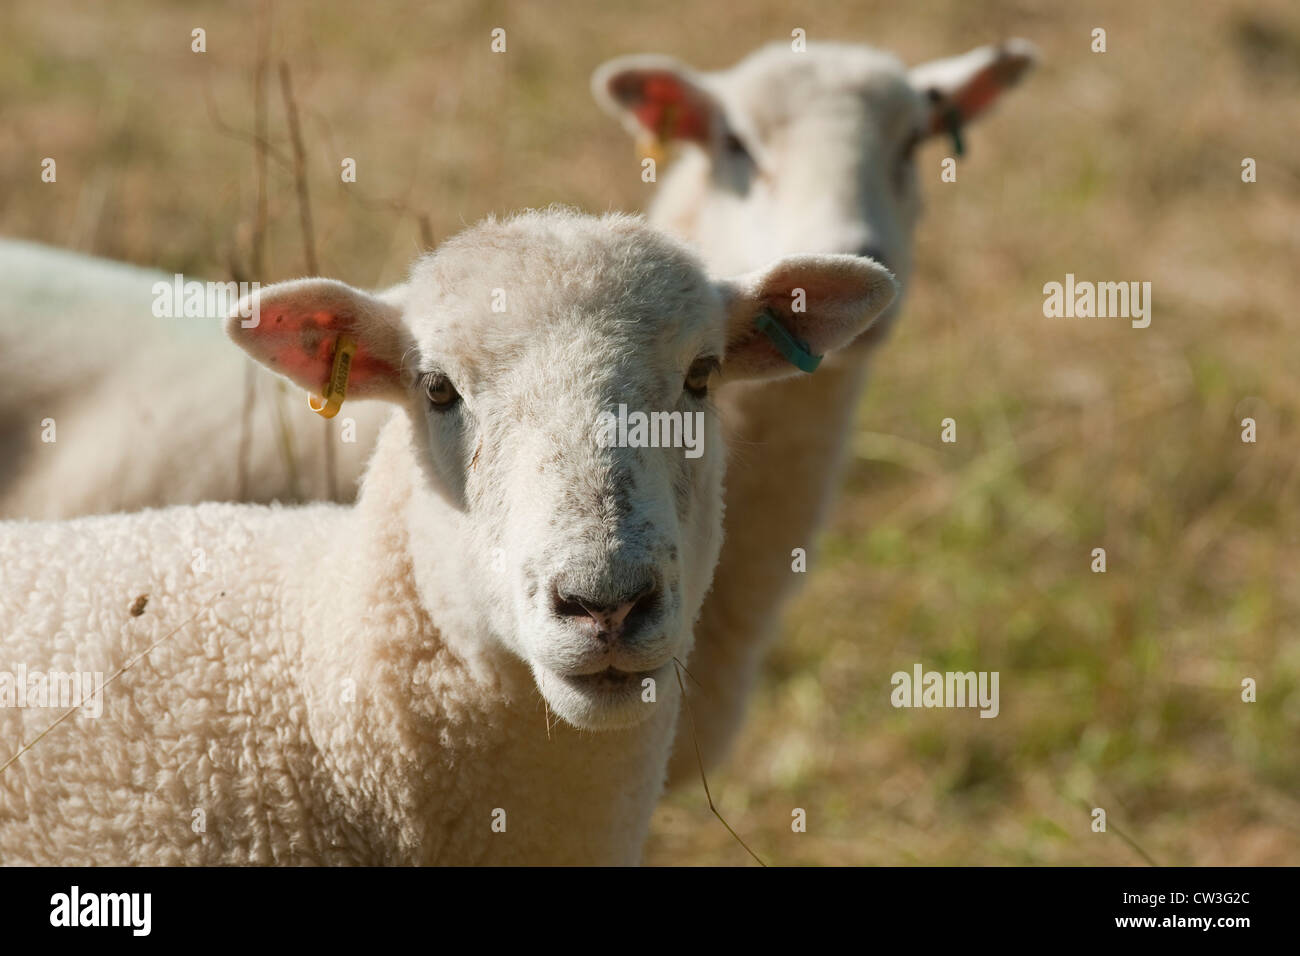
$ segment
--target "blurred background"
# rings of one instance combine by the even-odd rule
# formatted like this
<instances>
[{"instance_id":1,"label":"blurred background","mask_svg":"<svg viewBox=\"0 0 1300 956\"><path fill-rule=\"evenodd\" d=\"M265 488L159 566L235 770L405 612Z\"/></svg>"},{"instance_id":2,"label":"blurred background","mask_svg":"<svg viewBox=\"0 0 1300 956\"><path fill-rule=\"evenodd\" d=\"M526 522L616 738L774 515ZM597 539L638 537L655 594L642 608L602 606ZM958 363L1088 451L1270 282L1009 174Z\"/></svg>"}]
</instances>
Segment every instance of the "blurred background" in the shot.
<instances>
[{"instance_id":1,"label":"blurred background","mask_svg":"<svg viewBox=\"0 0 1300 956\"><path fill-rule=\"evenodd\" d=\"M0 232L199 277L280 280L307 272L278 63L289 65L302 128L320 271L366 288L399 281L416 252L490 213L563 201L593 211L643 208L652 194L624 131L598 111L587 90L590 71L615 54L669 53L701 69L718 69L801 26L810 39L868 42L915 64L1011 36L1029 37L1043 52L1042 66L969 135L957 185L939 183L940 140L918 156L926 197L909 300L893 337L877 355L841 496L731 760L708 780L720 812L769 864L1300 864L1300 344L1295 317L1300 246L1300 7L1288 0L1196 4L1112 2L723 2L719 0L309 3L16 0L0 8ZM747 864L751 859L714 817L698 784L673 793L657 811L648 863ZM999 670L1002 714L982 721L973 710L893 710L889 676L918 662L937 670ZM1070 272L1082 279L1151 281L1155 318L1144 332L1121 320L1045 320L1042 286ZM259 255L254 137L259 36L268 59L266 225ZM490 54L489 32L507 28L508 55ZM58 184L39 182L44 156L58 159ZM958 443L940 443L940 420L957 419ZM1090 573L1092 548L1107 549L1108 573ZM341 158L357 160L357 183L340 183ZM1107 29L1108 52L1090 53L1092 28ZM1091 807L1107 809L1108 832L1091 832ZM1242 444L1240 420L1258 421L1258 443ZM1258 161L1258 183L1242 184L1242 158ZM207 30L207 54L189 51L194 27ZM794 807L807 810L808 833L790 832ZM1244 677L1258 681L1257 703L1240 701Z\"/></svg>"}]
</instances>

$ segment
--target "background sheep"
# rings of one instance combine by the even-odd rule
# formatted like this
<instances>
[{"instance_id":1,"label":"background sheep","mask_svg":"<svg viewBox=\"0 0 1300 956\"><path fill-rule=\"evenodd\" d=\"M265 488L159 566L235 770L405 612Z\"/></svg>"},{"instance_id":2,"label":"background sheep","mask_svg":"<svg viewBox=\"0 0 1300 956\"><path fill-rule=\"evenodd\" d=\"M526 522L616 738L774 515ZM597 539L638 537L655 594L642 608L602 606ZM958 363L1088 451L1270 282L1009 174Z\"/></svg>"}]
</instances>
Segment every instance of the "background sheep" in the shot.
<instances>
[{"instance_id":1,"label":"background sheep","mask_svg":"<svg viewBox=\"0 0 1300 956\"><path fill-rule=\"evenodd\" d=\"M51 523L0 523L0 632L7 657L40 672L112 672L160 639L165 642L106 688L103 718L65 721L0 773L0 861L7 863L631 863L637 861L665 770L679 703L673 659L684 659L720 543L724 452L706 396L712 379L779 377L790 368L753 323L764 309L821 353L850 341L893 299L893 281L882 267L848 257L796 257L735 281L711 283L685 249L628 217L591 218L550 211L477 226L416 265L406 286L378 297L323 278L279 284L261 293L259 325L226 322L232 339L304 389L327 378L341 335L355 338L351 391L398 404L370 464L358 505L289 508L211 504ZM616 404L704 416L703 452L597 445L594 424ZM0 707L0 740L33 740L54 712ZM795 286L810 290L807 313L790 311Z\"/></svg>"},{"instance_id":2,"label":"background sheep","mask_svg":"<svg viewBox=\"0 0 1300 956\"><path fill-rule=\"evenodd\" d=\"M0 239L0 350L10 370L0 378L0 518L54 518L208 500L283 501L306 499L350 500L388 408L367 401L349 403L346 413L328 422L311 412L302 393L288 391L269 374L223 344L218 316L161 318L154 315L155 285L173 286L174 276L26 242Z\"/></svg>"},{"instance_id":3,"label":"background sheep","mask_svg":"<svg viewBox=\"0 0 1300 956\"><path fill-rule=\"evenodd\" d=\"M956 134L987 111L1027 71L1035 56L1027 41L1014 40L906 71L894 56L862 46L812 44L800 52L783 43L756 52L729 70L703 75L664 56L629 56L605 64L593 76L594 96L641 140L686 145L686 151L667 173L651 207L652 221L695 242L712 266L724 271L750 269L774 255L807 252L857 253L887 264L905 286L911 267L913 233L920 205L913 154L926 137ZM767 643L779 630L781 612L800 579L793 556L809 553L828 511L865 379L865 358L897 314L897 305L863 340L813 376L764 391L730 389L718 397L726 432L743 467L734 468L728 486L724 549L702 616L692 670L702 686L694 707L700 752L707 766L718 761L732 744ZM674 782L698 776L696 749L685 724L670 768Z\"/></svg>"}]
</instances>

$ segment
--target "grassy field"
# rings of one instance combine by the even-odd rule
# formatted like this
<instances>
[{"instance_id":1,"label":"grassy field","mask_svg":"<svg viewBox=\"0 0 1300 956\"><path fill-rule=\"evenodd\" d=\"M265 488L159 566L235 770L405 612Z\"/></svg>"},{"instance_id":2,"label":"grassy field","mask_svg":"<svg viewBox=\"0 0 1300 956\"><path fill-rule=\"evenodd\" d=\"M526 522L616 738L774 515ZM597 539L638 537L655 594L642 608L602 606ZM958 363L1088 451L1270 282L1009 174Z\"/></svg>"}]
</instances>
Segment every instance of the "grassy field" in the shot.
<instances>
[{"instance_id":1,"label":"grassy field","mask_svg":"<svg viewBox=\"0 0 1300 956\"><path fill-rule=\"evenodd\" d=\"M777 2L403 2L275 5L269 55L290 65L301 111L321 271L366 287L398 280L424 235L437 241L487 213L563 200L594 211L641 208L649 196L624 133L597 111L586 89L590 70L614 54L658 50L711 69L802 26L811 38L872 42L914 63L1008 36L1030 37L1044 52L1043 68L976 131L956 185L939 183L939 144L921 154L928 201L907 312L875 365L842 495L731 763L709 780L726 818L768 863L1300 864L1300 338L1294 313L1300 257L1300 160L1293 148L1300 88L1300 7L1286 0L1197 4L958 2L800 4ZM251 131L259 3L19 0L0 9L0 232L213 278L251 269L256 197ZM749 860L692 788L671 795L657 813L649 862L743 864ZM918 661L935 670L999 670L1002 715L981 721L972 710L894 710L888 677ZM269 96L269 218L263 282L306 270L278 79ZM1044 319L1042 286L1073 271L1080 279L1151 281L1152 326L1136 331L1123 320ZM488 53L492 27L508 28L508 55ZM358 183L339 183L340 158L357 159ZM1108 30L1108 53L1089 52L1092 28ZM40 160L57 158L58 183L40 182ZM189 52L192 28L207 29L207 54ZM1108 832L1090 831L1090 808L1108 810ZM1258 160L1258 183L1241 182L1242 157ZM1108 572L1090 573L1092 548L1107 549ZM940 443L940 420L956 419L958 442ZM1258 443L1239 440L1245 416L1258 420ZM808 833L790 832L794 807L808 811ZM1258 680L1258 702L1240 701L1244 677Z\"/></svg>"}]
</instances>

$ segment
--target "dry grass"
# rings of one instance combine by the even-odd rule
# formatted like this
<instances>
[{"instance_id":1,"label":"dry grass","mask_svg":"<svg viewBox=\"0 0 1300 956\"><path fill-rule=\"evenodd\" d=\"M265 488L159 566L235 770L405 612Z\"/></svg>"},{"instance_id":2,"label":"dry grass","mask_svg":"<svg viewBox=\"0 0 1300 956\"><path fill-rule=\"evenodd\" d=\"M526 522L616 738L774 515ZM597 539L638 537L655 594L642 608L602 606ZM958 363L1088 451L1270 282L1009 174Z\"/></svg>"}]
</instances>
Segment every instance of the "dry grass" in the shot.
<instances>
[{"instance_id":1,"label":"dry grass","mask_svg":"<svg viewBox=\"0 0 1300 956\"><path fill-rule=\"evenodd\" d=\"M1300 863L1300 434L1300 345L1293 317L1300 246L1300 161L1291 146L1300 73L1300 9L1285 0L1184 4L877 3L833 4L679 2L277 4L270 58L293 66L322 271L364 286L397 280L417 248L491 212L564 200L592 210L641 207L647 191L623 134L589 102L588 72L613 54L656 49L714 68L799 25L813 38L864 39L919 62L1007 35L1029 36L1044 49L1045 68L970 140L958 185L938 183L938 146L921 158L933 171L907 315L876 365L842 499L730 766L710 779L718 806L763 859L776 863L1141 863L1118 828L1160 863ZM0 156L2 231L172 270L222 276L258 223L254 149L217 125L252 130L255 3L19 2L0 10L0 108L9 142ZM930 668L1000 670L1003 714L988 721L969 711L897 711L888 706L889 674L921 660ZM1144 332L1117 321L1043 319L1041 285L1071 272L1085 278L1152 281L1155 320ZM672 795L657 815L651 862L747 863L697 790ZM266 282L305 270L284 113L271 96ZM1107 807L1112 831L1091 834L1086 807ZM488 53L489 29L508 28L509 54ZM1110 53L1089 53L1091 27L1108 29ZM58 185L39 183L41 157L58 159ZM1260 442L1243 446L1238 421L1258 418ZM1259 183L1240 183L1241 157L1259 160ZM1108 551L1108 574L1088 573L1090 549ZM958 420L958 444L939 443L940 419ZM207 28L208 54L189 52L190 29ZM342 157L357 159L358 184L339 183ZM791 808L808 810L809 833L790 833ZM1258 703L1239 702L1239 681L1258 679Z\"/></svg>"}]
</instances>

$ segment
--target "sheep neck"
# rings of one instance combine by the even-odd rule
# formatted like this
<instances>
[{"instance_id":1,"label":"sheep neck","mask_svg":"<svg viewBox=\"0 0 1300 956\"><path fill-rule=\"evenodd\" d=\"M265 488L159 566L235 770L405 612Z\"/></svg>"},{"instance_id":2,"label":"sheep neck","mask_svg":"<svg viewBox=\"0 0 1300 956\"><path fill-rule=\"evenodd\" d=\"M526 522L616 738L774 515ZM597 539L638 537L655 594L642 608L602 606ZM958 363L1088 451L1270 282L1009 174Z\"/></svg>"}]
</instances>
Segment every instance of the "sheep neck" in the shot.
<instances>
[{"instance_id":1,"label":"sheep neck","mask_svg":"<svg viewBox=\"0 0 1300 956\"><path fill-rule=\"evenodd\" d=\"M861 355L830 358L815 374L755 387L741 386L724 391L717 400L729 443L723 547L712 587L698 621L690 669L705 687L691 698L699 744L707 765L720 761L739 726L765 650L780 623L779 612L804 577L792 570L792 549L811 550L832 498L855 406L865 384L865 365ZM682 730L670 763L670 782L677 783L699 777L694 745Z\"/></svg>"},{"instance_id":2,"label":"sheep neck","mask_svg":"<svg viewBox=\"0 0 1300 956\"><path fill-rule=\"evenodd\" d=\"M660 795L678 708L661 705L644 724L625 730L584 734L546 714L526 664L504 648L446 626L411 551L406 513L417 471L410 461L409 427L405 415L394 415L381 436L356 508L347 513L340 531L351 544L346 578L320 582L313 597L318 633L333 635L315 652L307 647L309 682L319 696L311 715L313 736L325 754L354 832L373 845L391 848L383 863L571 863L626 864L638 862L654 804ZM336 620L365 620L362 640L327 626ZM344 703L332 692L352 680L356 700ZM455 553L455 541L446 541L441 549Z\"/></svg>"}]
</instances>

